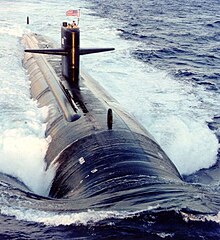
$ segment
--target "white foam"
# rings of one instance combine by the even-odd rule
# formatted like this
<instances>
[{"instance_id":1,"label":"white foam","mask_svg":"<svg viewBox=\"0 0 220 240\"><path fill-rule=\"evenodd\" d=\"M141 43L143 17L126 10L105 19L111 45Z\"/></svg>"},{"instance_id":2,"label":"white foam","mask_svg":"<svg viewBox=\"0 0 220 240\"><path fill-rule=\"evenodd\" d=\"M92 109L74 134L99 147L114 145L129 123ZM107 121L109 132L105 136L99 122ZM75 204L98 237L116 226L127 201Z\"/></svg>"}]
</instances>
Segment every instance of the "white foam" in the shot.
<instances>
[{"instance_id":1,"label":"white foam","mask_svg":"<svg viewBox=\"0 0 220 240\"><path fill-rule=\"evenodd\" d=\"M45 138L41 138L33 134L28 134L22 129L8 129L3 132L1 137L0 162L0 168L1 172L11 175L17 178L27 185L32 191L41 195L47 195L49 190L50 183L53 178L53 172L50 173L45 171L46 165L43 160L48 146L48 142Z\"/></svg>"},{"instance_id":2,"label":"white foam","mask_svg":"<svg viewBox=\"0 0 220 240\"><path fill-rule=\"evenodd\" d=\"M205 216L204 218L209 221L213 221L219 223L220 225L220 211L218 214L213 216L214 215Z\"/></svg>"},{"instance_id":3,"label":"white foam","mask_svg":"<svg viewBox=\"0 0 220 240\"><path fill-rule=\"evenodd\" d=\"M219 214L213 215L197 215L189 214L181 212L182 218L183 216L184 221L188 222L189 220L192 221L204 221L202 222L209 221L215 222L219 224L220 224L220 212L217 213Z\"/></svg>"},{"instance_id":4,"label":"white foam","mask_svg":"<svg viewBox=\"0 0 220 240\"><path fill-rule=\"evenodd\" d=\"M145 209L137 211L105 211L89 210L76 213L76 212L71 213L70 211L66 212L62 211L63 212L56 212L54 211L50 212L46 211L42 211L34 209L15 206L11 207L5 205L0 207L0 213L9 216L14 216L18 220L34 222L41 223L50 226L55 226L66 225L64 226L73 225L90 225L94 224L103 220L107 220L112 218L117 219L123 219L132 218L144 212L151 211L160 207L159 205L153 205L145 208ZM220 212L215 215L197 215L189 214L181 212L182 217L186 222L191 221L212 221L220 224ZM108 223L111 224L111 222Z\"/></svg>"},{"instance_id":5,"label":"white foam","mask_svg":"<svg viewBox=\"0 0 220 240\"><path fill-rule=\"evenodd\" d=\"M161 144L161 146L165 149L168 156L172 159L176 166L180 171L181 174L189 174L194 172L202 168L207 168L212 166L216 161L216 149L218 149L218 142L216 138L204 124L204 126L200 123L192 121L188 118L182 119L176 116L169 116L165 119L157 119L153 126L154 130L153 134ZM166 120L166 124L164 123Z\"/></svg>"},{"instance_id":6,"label":"white foam","mask_svg":"<svg viewBox=\"0 0 220 240\"><path fill-rule=\"evenodd\" d=\"M45 172L46 166L44 159L51 137L45 138L45 132L46 124L43 124L43 118L46 117L41 115L41 111L34 102L30 99L23 99L29 102L27 111L21 108L13 117L8 116L8 114L13 114L13 112L5 112L5 119L8 121L1 127L0 146L0 171L13 176L17 178L29 187L29 189L40 195L47 195L48 193L51 182L54 176L54 169L49 169ZM41 110L45 114L46 110L45 108ZM27 106L27 102L23 107Z\"/></svg>"},{"instance_id":7,"label":"white foam","mask_svg":"<svg viewBox=\"0 0 220 240\"><path fill-rule=\"evenodd\" d=\"M1 112L0 121L0 172L2 172L14 176L27 185L28 188L38 194L47 196L51 182L54 176L54 169L50 168L45 172L46 166L44 159L50 139L45 137L46 120L48 109L44 108L41 109L37 107L37 102L30 99L30 94L28 81L21 63L23 55L23 49L21 45L19 37L21 37L24 29L15 23L12 28L9 22L7 27L0 28L1 55L0 62L1 69L0 76L0 108Z\"/></svg>"},{"instance_id":8,"label":"white foam","mask_svg":"<svg viewBox=\"0 0 220 240\"><path fill-rule=\"evenodd\" d=\"M42 223L46 225L55 226L63 225L67 226L72 224L77 225L90 225L98 222L104 220L113 218L120 219L131 218L142 212L147 211L158 208L158 205L154 206L150 206L144 210L138 211L101 211L89 210L84 212L74 213L69 213L71 212L66 213L48 212L31 209L18 208L6 207L8 206L1 207L1 214L4 214L8 216L15 216L17 220L22 220L40 223Z\"/></svg>"},{"instance_id":9,"label":"white foam","mask_svg":"<svg viewBox=\"0 0 220 240\"><path fill-rule=\"evenodd\" d=\"M20 25L16 23L15 22L14 27L4 27L0 28L0 34L9 35L17 37L22 37L22 36L24 32L24 28L20 27L22 26Z\"/></svg>"}]
</instances>

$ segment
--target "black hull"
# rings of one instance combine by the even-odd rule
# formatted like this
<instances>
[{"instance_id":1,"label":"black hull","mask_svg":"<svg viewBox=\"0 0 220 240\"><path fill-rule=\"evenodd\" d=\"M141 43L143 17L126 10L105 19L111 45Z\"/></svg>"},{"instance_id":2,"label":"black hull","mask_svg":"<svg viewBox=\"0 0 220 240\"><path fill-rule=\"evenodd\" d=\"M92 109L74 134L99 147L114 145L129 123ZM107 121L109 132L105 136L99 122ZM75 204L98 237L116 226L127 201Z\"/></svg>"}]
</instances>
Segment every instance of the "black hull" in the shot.
<instances>
[{"instance_id":1,"label":"black hull","mask_svg":"<svg viewBox=\"0 0 220 240\"><path fill-rule=\"evenodd\" d=\"M102 87L84 71L81 71L80 80L80 91L76 90L73 95L74 101L78 109L77 113L80 117L73 121L66 121L66 117L47 83L47 72L52 72L50 80L58 81L61 87L67 84L59 68L61 59L56 56L46 56L26 53L24 57L24 65L30 77L32 97L38 101L40 107L49 106L49 112L46 135L51 137L51 142L47 151L45 159L47 166L55 165L57 170L50 191L50 198L61 198L71 200L77 209L77 202L79 209L96 208L143 209L149 204L159 204L167 208L176 209L186 208L195 211L215 212L216 206L203 199L191 199L192 194L199 194L200 190L183 182L177 169L151 135L131 116L120 108L119 104L110 96L106 93ZM33 48L41 47L41 37L37 36L38 41L33 35L27 35L22 39L26 47ZM113 122L112 126L108 114L110 108L113 113ZM66 111L71 114L71 107L66 104ZM42 65L43 60L49 63Z\"/></svg>"}]
</instances>

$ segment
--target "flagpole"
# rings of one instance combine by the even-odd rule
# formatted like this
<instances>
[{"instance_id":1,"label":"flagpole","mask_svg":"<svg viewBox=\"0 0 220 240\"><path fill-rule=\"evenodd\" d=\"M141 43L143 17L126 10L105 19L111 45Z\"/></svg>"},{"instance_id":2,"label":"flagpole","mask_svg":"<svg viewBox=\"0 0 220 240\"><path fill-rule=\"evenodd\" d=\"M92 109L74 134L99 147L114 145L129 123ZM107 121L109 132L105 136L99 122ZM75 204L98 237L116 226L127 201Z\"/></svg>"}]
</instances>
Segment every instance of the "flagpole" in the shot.
<instances>
[{"instance_id":1,"label":"flagpole","mask_svg":"<svg viewBox=\"0 0 220 240\"><path fill-rule=\"evenodd\" d=\"M80 13L80 9L78 9L79 13L77 24L78 27L79 24Z\"/></svg>"}]
</instances>

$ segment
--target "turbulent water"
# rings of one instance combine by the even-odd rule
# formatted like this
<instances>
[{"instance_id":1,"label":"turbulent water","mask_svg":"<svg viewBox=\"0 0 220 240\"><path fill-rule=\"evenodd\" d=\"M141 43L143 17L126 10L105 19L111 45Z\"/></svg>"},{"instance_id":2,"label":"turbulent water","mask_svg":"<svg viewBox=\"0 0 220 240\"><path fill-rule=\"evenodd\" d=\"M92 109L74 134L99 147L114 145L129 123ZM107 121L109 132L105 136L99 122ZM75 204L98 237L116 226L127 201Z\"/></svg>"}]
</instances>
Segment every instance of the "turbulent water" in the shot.
<instances>
[{"instance_id":1,"label":"turbulent water","mask_svg":"<svg viewBox=\"0 0 220 240\"><path fill-rule=\"evenodd\" d=\"M37 32L50 38L60 45L60 28L62 21L71 20L66 18L65 11L72 8L81 10L80 26L81 30L81 47L115 47L116 51L95 56L82 56L82 65L115 98L150 131L183 175L195 182L199 182L196 171L207 174L215 172L215 179L209 178L208 185L202 185L206 189L211 189L218 194L219 188L219 160L218 156L220 133L220 68L220 6L218 0L206 0L191 1L139 0L131 2L123 0L112 1L102 0L79 1L31 0L6 1L1 0L0 17L0 145L0 171L15 178L12 179L2 175L0 185L0 239L69 239L73 238L88 239L106 238L111 239L125 238L136 239L220 239L219 214L195 216L173 211L159 211L160 206L153 205L140 212L112 211L95 211L91 209L84 212L75 212L65 209L68 203L46 199L54 173L54 169L45 170L44 158L50 139L44 137L46 123L47 109L39 109L36 102L30 99L28 76L22 65L23 47L21 42L22 34L28 32ZM26 16L30 16L30 25L26 26ZM26 186L37 195L25 192Z\"/></svg>"}]
</instances>

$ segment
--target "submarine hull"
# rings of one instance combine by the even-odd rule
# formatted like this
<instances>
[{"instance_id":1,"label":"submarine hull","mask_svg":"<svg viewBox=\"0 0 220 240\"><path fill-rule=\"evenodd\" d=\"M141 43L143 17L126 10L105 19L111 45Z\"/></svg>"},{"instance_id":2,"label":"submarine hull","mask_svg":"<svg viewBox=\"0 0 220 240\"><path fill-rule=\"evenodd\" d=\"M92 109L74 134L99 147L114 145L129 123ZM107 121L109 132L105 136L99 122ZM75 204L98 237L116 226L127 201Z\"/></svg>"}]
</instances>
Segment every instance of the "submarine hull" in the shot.
<instances>
[{"instance_id":1,"label":"submarine hull","mask_svg":"<svg viewBox=\"0 0 220 240\"><path fill-rule=\"evenodd\" d=\"M51 198L67 199L78 209L98 208L129 209L145 209L148 203L163 206L172 209L179 209L186 208L198 211L212 212L216 210L216 206L207 201L190 198L192 194L200 194L200 190L183 182L177 169L149 132L130 115L120 107L116 100L111 97L85 70L81 70L80 77L80 89L72 89L63 76L60 67L61 57L55 56L36 55L32 53L25 53L23 63L28 72L31 84L31 96L38 101L40 107L48 106L46 137L50 136L51 140L45 158L48 167L56 167L56 172L49 194ZM28 34L23 36L23 42L26 48L34 48L43 47L46 40L40 36ZM48 84L48 79L60 86L62 91L57 97L52 90L54 84ZM70 101L69 94L73 102L63 101L63 93ZM79 118L72 118L76 113ZM59 103L59 98L64 104Z\"/></svg>"},{"instance_id":2,"label":"submarine hull","mask_svg":"<svg viewBox=\"0 0 220 240\"><path fill-rule=\"evenodd\" d=\"M66 172L65 167L70 161L76 169L71 168L71 171L76 171L77 167L82 167L82 174L78 171L77 176L78 182L83 181L88 174L95 168L99 173L108 166L121 165L128 172L140 174L144 172L148 175L166 175L170 172L171 178L179 179L180 175L173 164L153 138L135 119L126 112L120 108L119 104L110 96L109 96L101 86L83 70L80 77L80 92L76 92L75 99L79 109L78 113L82 116L77 121L71 122L66 121L46 81L44 72L48 73L47 65L39 66L39 62L45 61L49 62L51 69L54 63L59 65L60 61L59 57L55 56L49 56L37 55L30 53L26 53L24 57L24 65L28 71L29 77L31 81L31 89L32 97L38 101L40 107L49 106L49 112L46 136L51 136L51 142L48 149L45 160L49 166L54 160L61 165L62 170L58 170L54 182L60 176L60 172ZM26 35L23 40L26 47L40 47L40 37ZM61 194L55 192L56 187L52 185L51 195L63 196L72 188L76 187L77 181L73 181L65 180L70 184L63 184L70 189ZM113 113L113 126L109 129L108 122L108 111L110 108ZM59 81L65 85L65 81L59 69L53 72ZM81 157L85 160L85 164L80 164ZM83 168L90 165L86 172ZM160 165L164 165L162 169L159 168ZM35 43L39 41L39 45ZM62 174L67 176L69 174Z\"/></svg>"}]
</instances>

